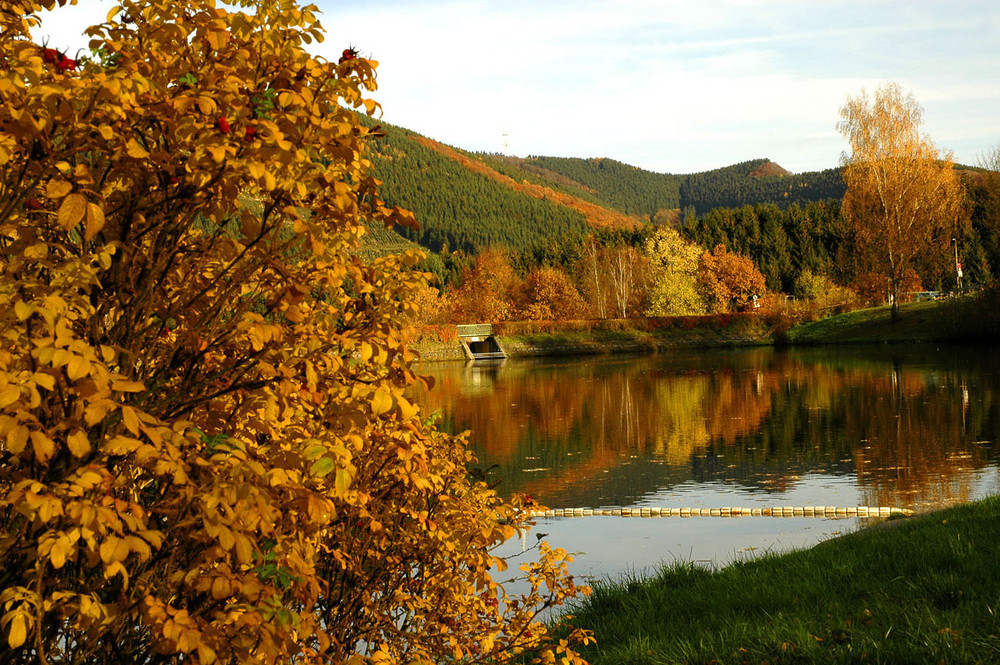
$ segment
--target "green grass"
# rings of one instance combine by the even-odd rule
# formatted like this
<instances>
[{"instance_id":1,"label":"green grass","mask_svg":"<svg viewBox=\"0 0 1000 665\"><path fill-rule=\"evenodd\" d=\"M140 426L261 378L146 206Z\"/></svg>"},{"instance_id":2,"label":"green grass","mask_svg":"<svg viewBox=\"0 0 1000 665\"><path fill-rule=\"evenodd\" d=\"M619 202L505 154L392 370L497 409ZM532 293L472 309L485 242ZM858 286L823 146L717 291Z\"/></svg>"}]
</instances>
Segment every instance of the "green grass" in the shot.
<instances>
[{"instance_id":1,"label":"green grass","mask_svg":"<svg viewBox=\"0 0 1000 665\"><path fill-rule=\"evenodd\" d=\"M596 584L592 597L572 610L572 625L594 630L598 644L587 647L583 655L594 665L681 663L749 664L806 663L1000 663L1000 498L994 498L853 533L806 550L741 562L713 571L686 564L667 567L649 579L628 578Z\"/></svg>"},{"instance_id":2,"label":"green grass","mask_svg":"<svg viewBox=\"0 0 1000 665\"><path fill-rule=\"evenodd\" d=\"M892 322L890 306L886 306L854 311L795 326L787 332L787 342L794 344L856 343L932 341L959 341L988 338L992 327L979 301L973 296L903 304L900 308L900 318Z\"/></svg>"}]
</instances>

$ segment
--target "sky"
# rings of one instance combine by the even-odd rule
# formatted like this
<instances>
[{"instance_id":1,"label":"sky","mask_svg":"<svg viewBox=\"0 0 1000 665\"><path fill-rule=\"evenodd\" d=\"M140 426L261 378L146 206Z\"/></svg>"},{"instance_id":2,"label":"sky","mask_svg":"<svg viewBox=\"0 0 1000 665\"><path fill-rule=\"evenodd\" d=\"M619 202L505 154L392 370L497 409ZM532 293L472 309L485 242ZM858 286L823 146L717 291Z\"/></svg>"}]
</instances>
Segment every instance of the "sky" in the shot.
<instances>
[{"instance_id":1,"label":"sky","mask_svg":"<svg viewBox=\"0 0 1000 665\"><path fill-rule=\"evenodd\" d=\"M606 157L656 172L684 175L765 157L796 173L837 167L847 143L837 130L838 112L848 98L892 80L911 92L924 109L923 133L959 163L975 165L988 150L1000 144L1000 3L996 0L899 1L877 0L498 0L315 0L328 38L314 52L334 61L348 45L378 62L378 90L372 95L382 106L383 120L462 149L523 156ZM35 36L72 52L86 43L81 26L102 22L112 0L79 0L79 5L43 16L43 27Z\"/></svg>"}]
</instances>

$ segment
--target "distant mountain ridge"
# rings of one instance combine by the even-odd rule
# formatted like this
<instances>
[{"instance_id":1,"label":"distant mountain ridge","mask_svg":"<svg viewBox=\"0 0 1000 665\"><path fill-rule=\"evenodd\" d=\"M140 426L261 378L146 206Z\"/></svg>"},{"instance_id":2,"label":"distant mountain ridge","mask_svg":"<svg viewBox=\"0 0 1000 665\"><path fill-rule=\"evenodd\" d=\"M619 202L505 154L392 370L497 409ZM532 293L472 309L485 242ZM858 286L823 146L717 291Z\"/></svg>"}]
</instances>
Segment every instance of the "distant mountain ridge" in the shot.
<instances>
[{"instance_id":1,"label":"distant mountain ridge","mask_svg":"<svg viewBox=\"0 0 1000 665\"><path fill-rule=\"evenodd\" d=\"M841 199L844 189L839 169L793 174L767 159L756 159L700 173L681 175L655 173L608 158L517 157L460 150L399 127L382 123L383 137L373 142L371 158L386 202L413 210L421 226L420 230L402 232L410 239L433 250L458 249L473 252L495 244L519 250L546 243L555 238L578 235L600 228L632 229L646 222L677 224L686 216L700 216L715 208L770 203L783 207L796 203Z\"/></svg>"}]
</instances>

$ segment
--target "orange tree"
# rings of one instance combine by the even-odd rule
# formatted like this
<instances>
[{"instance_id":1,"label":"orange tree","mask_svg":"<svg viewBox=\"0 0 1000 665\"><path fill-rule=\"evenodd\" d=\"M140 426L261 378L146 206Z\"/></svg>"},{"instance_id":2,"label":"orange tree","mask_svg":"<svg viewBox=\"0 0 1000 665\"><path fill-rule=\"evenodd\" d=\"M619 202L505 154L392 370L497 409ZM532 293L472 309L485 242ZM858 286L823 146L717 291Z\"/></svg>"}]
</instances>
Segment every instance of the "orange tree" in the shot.
<instances>
[{"instance_id":1,"label":"orange tree","mask_svg":"<svg viewBox=\"0 0 1000 665\"><path fill-rule=\"evenodd\" d=\"M761 297L766 293L765 279L751 259L738 253L728 251L726 247L720 244L710 253L706 251L702 255L699 262L698 282L703 298L712 311L723 313L741 309L750 304L754 295Z\"/></svg>"},{"instance_id":2,"label":"orange tree","mask_svg":"<svg viewBox=\"0 0 1000 665\"><path fill-rule=\"evenodd\" d=\"M409 269L419 257L406 255L363 262L355 253L367 222L413 223L411 216L380 201L365 153L367 131L357 113L374 113L375 64L348 49L337 64L310 55L304 47L323 37L314 9L283 0L237 2L233 13L216 7L213 0L124 0L90 34L94 58L85 61L31 40L29 30L57 0L13 0L0 13L0 448L0 657L2 663L275 663L499 661L529 649L544 661L576 660L571 639L552 643L536 614L578 592L566 570L567 554L542 545L536 562L522 565L525 592L513 599L493 577L506 566L492 548L527 528L522 500L502 498L467 476L465 440L435 431L403 393L416 379L398 321L411 313L408 296L425 278Z\"/></svg>"},{"instance_id":3,"label":"orange tree","mask_svg":"<svg viewBox=\"0 0 1000 665\"><path fill-rule=\"evenodd\" d=\"M560 268L539 266L532 270L519 290L518 299L518 311L521 317L530 320L571 320L583 318L587 315L589 306L579 293L570 276Z\"/></svg>"},{"instance_id":4,"label":"orange tree","mask_svg":"<svg viewBox=\"0 0 1000 665\"><path fill-rule=\"evenodd\" d=\"M510 264L507 252L503 249L491 247L482 251L476 256L474 265L464 271L462 285L450 294L452 318L459 322L467 323L480 322L496 322L510 320L516 317L516 295L521 286L521 281Z\"/></svg>"}]
</instances>

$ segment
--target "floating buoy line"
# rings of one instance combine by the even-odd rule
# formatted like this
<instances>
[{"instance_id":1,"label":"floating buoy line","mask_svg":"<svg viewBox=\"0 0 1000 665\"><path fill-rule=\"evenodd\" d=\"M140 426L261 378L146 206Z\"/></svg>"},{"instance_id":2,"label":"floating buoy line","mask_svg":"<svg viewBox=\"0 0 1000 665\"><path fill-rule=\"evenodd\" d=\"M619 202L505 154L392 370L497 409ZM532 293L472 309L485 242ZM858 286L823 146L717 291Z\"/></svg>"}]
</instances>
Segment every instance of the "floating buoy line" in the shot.
<instances>
[{"instance_id":1,"label":"floating buoy line","mask_svg":"<svg viewBox=\"0 0 1000 665\"><path fill-rule=\"evenodd\" d=\"M852 517L872 518L876 517L883 518L909 516L915 512L910 509L891 507L854 506L850 507L818 506L807 506L799 507L779 506L759 508L727 507L717 508L667 508L651 507L606 509L568 508L529 511L529 517L576 517L605 516L650 518L659 517L806 517L833 519L840 519Z\"/></svg>"}]
</instances>

